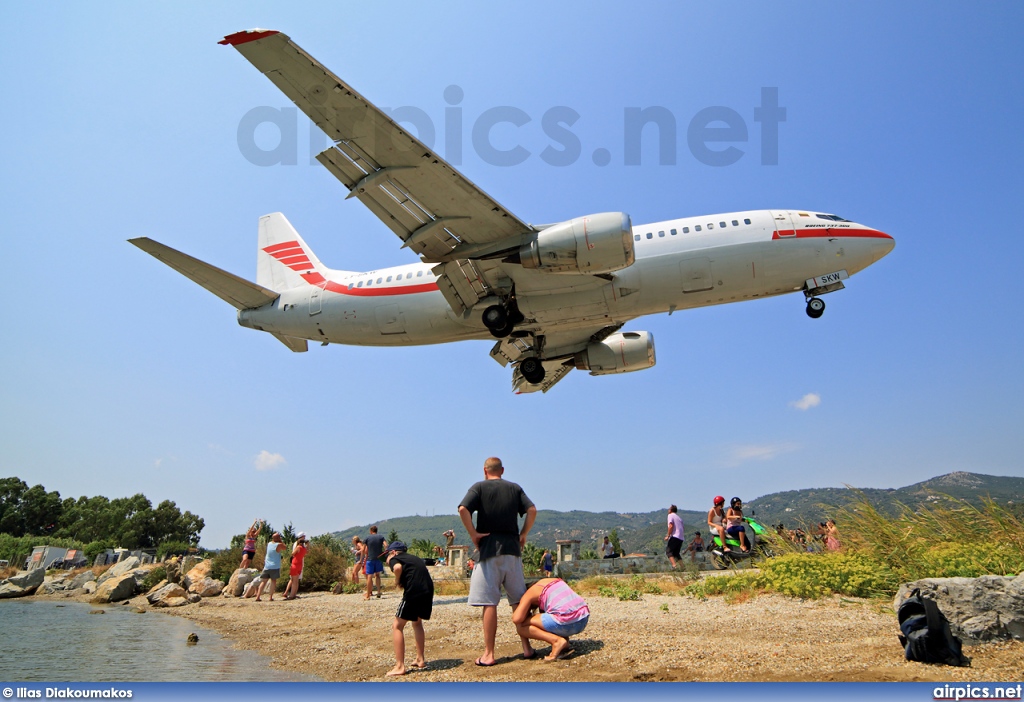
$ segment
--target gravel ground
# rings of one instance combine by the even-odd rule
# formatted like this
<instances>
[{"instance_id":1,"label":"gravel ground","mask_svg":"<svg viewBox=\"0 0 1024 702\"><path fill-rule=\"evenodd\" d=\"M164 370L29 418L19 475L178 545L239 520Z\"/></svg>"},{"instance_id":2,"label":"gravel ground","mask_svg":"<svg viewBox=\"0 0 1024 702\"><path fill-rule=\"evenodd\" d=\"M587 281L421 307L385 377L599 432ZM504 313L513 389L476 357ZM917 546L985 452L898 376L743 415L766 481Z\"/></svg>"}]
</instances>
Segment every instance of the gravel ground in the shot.
<instances>
[{"instance_id":1,"label":"gravel ground","mask_svg":"<svg viewBox=\"0 0 1024 702\"><path fill-rule=\"evenodd\" d=\"M703 600L675 595L644 595L641 602L594 596L587 597L592 613L588 629L573 639L576 652L563 662L524 661L507 605L501 605L496 653L499 664L485 669L472 663L483 650L479 610L467 605L465 596L437 596L431 621L425 623L428 670L412 672L401 680L431 681L1019 681L1024 660L1024 642L994 643L964 649L973 660L971 669L907 663L896 638L898 629L892 608L875 602L839 597L810 602L770 594L731 604L719 597ZM190 619L233 640L236 646L273 657L274 665L316 675L330 681L381 681L393 664L391 626L400 595L387 591L382 599L364 601L361 595L308 594L295 601L256 602L231 598L209 598L194 606L158 611ZM406 627L407 661L411 663L415 652L411 628ZM144 597L132 602L145 606Z\"/></svg>"}]
</instances>

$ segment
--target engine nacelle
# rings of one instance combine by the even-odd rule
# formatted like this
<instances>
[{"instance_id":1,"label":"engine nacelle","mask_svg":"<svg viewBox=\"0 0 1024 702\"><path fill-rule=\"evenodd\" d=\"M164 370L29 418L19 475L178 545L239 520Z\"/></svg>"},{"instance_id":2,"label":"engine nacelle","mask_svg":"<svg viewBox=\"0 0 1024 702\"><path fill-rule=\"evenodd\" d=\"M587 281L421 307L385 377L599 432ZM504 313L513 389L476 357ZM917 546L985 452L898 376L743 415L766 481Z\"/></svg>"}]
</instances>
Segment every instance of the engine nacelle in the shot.
<instances>
[{"instance_id":1,"label":"engine nacelle","mask_svg":"<svg viewBox=\"0 0 1024 702\"><path fill-rule=\"evenodd\" d=\"M612 272L632 265L635 259L631 221L626 213L602 213L573 219L541 230L534 239L520 248L519 256L522 267L557 273L577 273L596 274Z\"/></svg>"},{"instance_id":2,"label":"engine nacelle","mask_svg":"<svg viewBox=\"0 0 1024 702\"><path fill-rule=\"evenodd\" d=\"M574 355L575 367L581 370L590 370L592 375L623 373L646 369L654 366L656 362L653 336L648 332L617 332L600 342L590 344L586 349Z\"/></svg>"}]
</instances>

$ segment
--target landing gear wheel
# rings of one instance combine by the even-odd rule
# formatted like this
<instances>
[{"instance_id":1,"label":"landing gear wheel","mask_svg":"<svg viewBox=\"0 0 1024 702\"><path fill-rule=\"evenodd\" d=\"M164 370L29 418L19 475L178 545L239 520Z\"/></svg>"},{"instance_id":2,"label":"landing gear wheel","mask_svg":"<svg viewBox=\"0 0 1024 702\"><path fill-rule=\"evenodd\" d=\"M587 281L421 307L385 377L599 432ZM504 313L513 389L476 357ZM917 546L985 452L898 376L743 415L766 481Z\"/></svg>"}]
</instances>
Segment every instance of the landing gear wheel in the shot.
<instances>
[{"instance_id":1,"label":"landing gear wheel","mask_svg":"<svg viewBox=\"0 0 1024 702\"><path fill-rule=\"evenodd\" d=\"M529 357L520 362L519 369L525 380L532 384L538 384L543 381L546 373L542 362L537 357Z\"/></svg>"},{"instance_id":2,"label":"landing gear wheel","mask_svg":"<svg viewBox=\"0 0 1024 702\"><path fill-rule=\"evenodd\" d=\"M485 326L492 332L503 329L509 325L509 314L507 309L501 305L493 305L486 308L482 315L482 320Z\"/></svg>"},{"instance_id":3,"label":"landing gear wheel","mask_svg":"<svg viewBox=\"0 0 1024 702\"><path fill-rule=\"evenodd\" d=\"M497 329L490 329L491 335L496 338L505 338L511 335L515 327L514 323L510 319L506 325L507 326Z\"/></svg>"},{"instance_id":4,"label":"landing gear wheel","mask_svg":"<svg viewBox=\"0 0 1024 702\"><path fill-rule=\"evenodd\" d=\"M809 317L816 319L821 317L825 309L825 303L820 298L812 297L807 302L806 312Z\"/></svg>"}]
</instances>

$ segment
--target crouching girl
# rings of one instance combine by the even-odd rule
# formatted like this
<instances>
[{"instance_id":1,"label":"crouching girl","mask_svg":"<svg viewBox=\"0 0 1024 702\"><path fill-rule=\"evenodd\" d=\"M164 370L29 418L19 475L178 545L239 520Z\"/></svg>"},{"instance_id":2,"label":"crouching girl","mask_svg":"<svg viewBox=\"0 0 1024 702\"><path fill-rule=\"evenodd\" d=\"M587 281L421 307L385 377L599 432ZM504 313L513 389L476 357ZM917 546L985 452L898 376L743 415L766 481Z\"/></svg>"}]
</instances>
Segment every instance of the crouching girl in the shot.
<instances>
[{"instance_id":1,"label":"crouching girl","mask_svg":"<svg viewBox=\"0 0 1024 702\"><path fill-rule=\"evenodd\" d=\"M590 611L584 599L570 588L563 580L556 578L543 578L533 585L526 591L515 610L513 620L521 637L551 643L551 652L544 660L550 662L566 657L573 651L567 637L581 633L587 625ZM529 660L537 656L536 651L532 649L523 657ZM539 609L539 613L534 613L534 609Z\"/></svg>"}]
</instances>

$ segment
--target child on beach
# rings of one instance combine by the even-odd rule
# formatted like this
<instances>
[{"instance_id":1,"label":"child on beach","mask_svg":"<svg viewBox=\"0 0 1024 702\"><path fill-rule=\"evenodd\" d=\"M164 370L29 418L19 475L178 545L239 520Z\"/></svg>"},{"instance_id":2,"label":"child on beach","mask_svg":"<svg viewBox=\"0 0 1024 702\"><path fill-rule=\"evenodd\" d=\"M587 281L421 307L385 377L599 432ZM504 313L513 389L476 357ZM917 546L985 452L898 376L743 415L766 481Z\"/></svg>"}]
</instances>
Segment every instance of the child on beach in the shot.
<instances>
[{"instance_id":1,"label":"child on beach","mask_svg":"<svg viewBox=\"0 0 1024 702\"><path fill-rule=\"evenodd\" d=\"M513 620L521 637L547 642L552 646L550 654L543 659L549 663L568 656L573 650L567 637L583 632L588 622L590 611L584 599L572 590L563 580L556 578L545 578L538 581L526 591L515 610ZM531 649L530 653L524 654L524 658L533 659L537 653ZM539 614L532 613L535 608L539 609Z\"/></svg>"},{"instance_id":2,"label":"child on beach","mask_svg":"<svg viewBox=\"0 0 1024 702\"><path fill-rule=\"evenodd\" d=\"M394 575L397 585L404 592L395 617L392 630L396 665L385 675L390 676L400 676L408 673L405 663L405 643L404 628L407 623L412 623L417 653L413 668L422 670L426 668L425 653L425 633L422 621L430 619L434 589L433 581L423 560L415 555L408 554L405 544L399 540L387 545L384 557Z\"/></svg>"}]
</instances>

